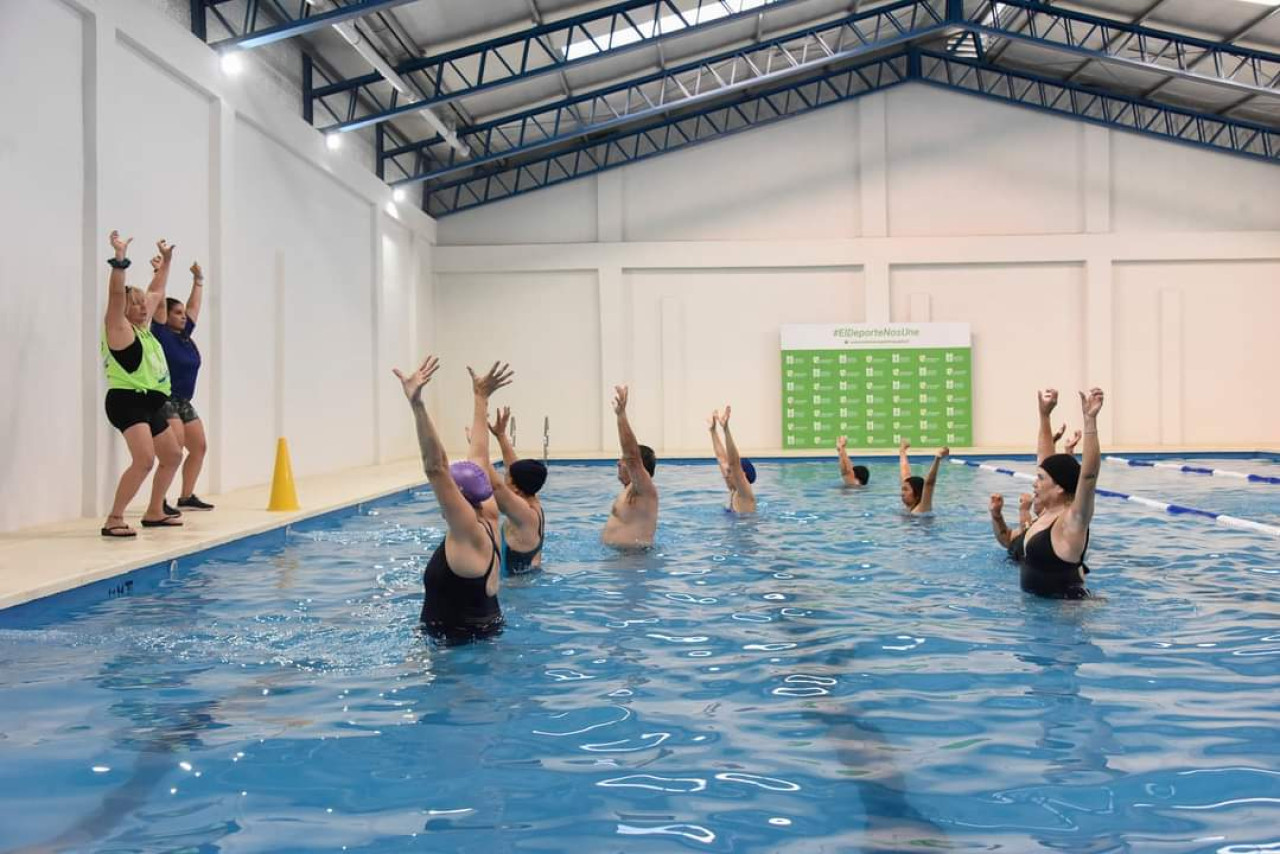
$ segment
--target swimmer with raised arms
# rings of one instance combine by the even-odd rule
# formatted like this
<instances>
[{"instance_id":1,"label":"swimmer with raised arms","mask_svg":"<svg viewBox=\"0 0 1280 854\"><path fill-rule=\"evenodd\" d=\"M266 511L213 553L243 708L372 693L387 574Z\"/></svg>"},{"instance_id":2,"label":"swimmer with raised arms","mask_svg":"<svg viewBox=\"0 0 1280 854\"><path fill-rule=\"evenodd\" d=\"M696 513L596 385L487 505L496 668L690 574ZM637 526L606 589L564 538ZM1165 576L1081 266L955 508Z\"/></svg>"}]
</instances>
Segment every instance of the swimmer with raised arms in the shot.
<instances>
[{"instance_id":1,"label":"swimmer with raised arms","mask_svg":"<svg viewBox=\"0 0 1280 854\"><path fill-rule=\"evenodd\" d=\"M756 479L756 471L752 461L741 457L730 429L731 406L726 405L722 416L717 410L712 413L710 420L710 428L713 447L722 476L729 491L729 511L741 514L755 513L757 507L756 500L752 486ZM718 425L724 433L723 443L717 430Z\"/></svg>"},{"instance_id":2,"label":"swimmer with raised arms","mask_svg":"<svg viewBox=\"0 0 1280 854\"><path fill-rule=\"evenodd\" d=\"M659 502L657 489L652 479L656 466L656 456L650 447L639 444L629 423L626 411L628 392L627 386L616 386L613 402L622 455L618 462L617 475L623 488L614 502L602 535L602 541L607 545L619 548L647 548L652 546L657 523Z\"/></svg>"},{"instance_id":3,"label":"swimmer with raised arms","mask_svg":"<svg viewBox=\"0 0 1280 854\"><path fill-rule=\"evenodd\" d=\"M902 483L900 493L902 502L910 514L921 515L932 512L932 503L940 462L950 455L949 448L945 447L938 450L925 477L913 476L907 452L911 445L904 438L900 443L900 472Z\"/></svg>"},{"instance_id":4,"label":"swimmer with raised arms","mask_svg":"<svg viewBox=\"0 0 1280 854\"><path fill-rule=\"evenodd\" d=\"M837 438L836 448L838 452L842 480L845 487L860 488L866 486L869 481L869 471L866 466L852 464L847 452L847 437L841 436Z\"/></svg>"},{"instance_id":5,"label":"swimmer with raised arms","mask_svg":"<svg viewBox=\"0 0 1280 854\"><path fill-rule=\"evenodd\" d=\"M468 460L450 464L439 437L422 401L422 391L440 366L436 357L428 356L417 370L407 375L393 369L413 412L424 470L445 518L447 533L431 557L423 575L424 597L420 620L428 634L446 641L463 641L491 636L501 630L504 620L498 600L500 555L493 523L481 512L481 504L492 497L492 486L480 466Z\"/></svg>"},{"instance_id":6,"label":"swimmer with raised arms","mask_svg":"<svg viewBox=\"0 0 1280 854\"><path fill-rule=\"evenodd\" d=\"M1084 561L1089 541L1089 529L1094 509L1096 486L1101 461L1096 419L1104 401L1102 389L1094 388L1087 394L1079 393L1084 421L1082 462L1067 453L1055 453L1050 416L1058 401L1058 392L1052 388L1038 393L1039 427L1037 455L1038 469L1034 487L1034 499L1043 512L1026 531L1020 580L1023 591L1050 598L1080 599L1090 596L1083 579L1089 570Z\"/></svg>"}]
</instances>

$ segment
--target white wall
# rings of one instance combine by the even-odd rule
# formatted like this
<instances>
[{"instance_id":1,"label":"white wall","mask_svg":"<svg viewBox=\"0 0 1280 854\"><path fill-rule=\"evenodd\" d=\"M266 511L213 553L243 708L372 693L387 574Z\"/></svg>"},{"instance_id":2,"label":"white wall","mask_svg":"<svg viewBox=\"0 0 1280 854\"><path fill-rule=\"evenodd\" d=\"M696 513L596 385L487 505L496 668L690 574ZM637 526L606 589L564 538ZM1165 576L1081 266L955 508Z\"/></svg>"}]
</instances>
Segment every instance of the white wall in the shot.
<instances>
[{"instance_id":1,"label":"white wall","mask_svg":"<svg viewBox=\"0 0 1280 854\"><path fill-rule=\"evenodd\" d=\"M97 340L86 341L81 317L94 298L84 290L83 228L85 157L81 118L84 107L81 86L85 30L83 19L71 8L44 0L8 0L0 5L0 79L10 82L0 90L0 188L0 229L9 248L0 254L0 392L5 401L0 425L0 529L12 528L31 518L33 506L49 516L78 516L81 500L79 488L84 460L82 425L85 415L80 382L84 364L97 361ZM40 122L16 120L39 114ZM40 85L20 85L18 81L37 81ZM100 402L90 415L101 416Z\"/></svg>"},{"instance_id":2,"label":"white wall","mask_svg":"<svg viewBox=\"0 0 1280 854\"><path fill-rule=\"evenodd\" d=\"M0 126L0 227L14 250L0 257L0 322L3 326L3 391L11 416L0 419L0 445L8 449L0 463L0 531L104 511L128 454L101 410L105 389L98 350L107 281L108 230L133 236L131 282L144 285L157 238L178 245L170 295L187 299L190 261L200 260L209 282L196 338L205 357L195 402L206 422L212 449L199 490L214 492L269 480L276 436L289 438L295 472L304 476L411 454L413 437L387 407L400 395L389 366L408 363L418 348L420 289L428 293L434 222L415 210L385 211L391 192L350 153L329 153L317 132L264 96L249 72L238 81L223 78L213 51L144 0L8 0L0 5L0 71L12 84L0 92L0 111L17 119Z\"/></svg>"},{"instance_id":3,"label":"white wall","mask_svg":"<svg viewBox=\"0 0 1280 854\"><path fill-rule=\"evenodd\" d=\"M514 365L521 376L545 375L572 353L573 388L554 381L536 390L548 406L578 406L579 420L552 428L552 451L612 451L617 446L606 398L614 383L633 383L633 419L641 439L663 450L705 450L705 417L712 407L734 403L736 432L747 448L779 449L778 325L789 322L968 321L974 329L976 445L1027 447L1034 424L1032 395L1050 384L1067 392L1097 384L1110 392L1099 427L1104 445L1229 447L1280 444L1280 404L1266 397L1244 418L1239 405L1270 386L1277 345L1266 324L1280 314L1280 168L917 85L912 85L440 220L434 266L438 284L453 291L440 323L497 311L508 292L541 288L541 318L571 317L576 337L551 360L532 352ZM589 293L566 294L552 284L574 276L595 281L595 319L588 315ZM441 387L440 411L455 422L468 405L464 390ZM495 340L466 344L471 359L498 352ZM445 332L438 349L447 361L462 344ZM580 399L589 378L598 373L595 399Z\"/></svg>"}]
</instances>

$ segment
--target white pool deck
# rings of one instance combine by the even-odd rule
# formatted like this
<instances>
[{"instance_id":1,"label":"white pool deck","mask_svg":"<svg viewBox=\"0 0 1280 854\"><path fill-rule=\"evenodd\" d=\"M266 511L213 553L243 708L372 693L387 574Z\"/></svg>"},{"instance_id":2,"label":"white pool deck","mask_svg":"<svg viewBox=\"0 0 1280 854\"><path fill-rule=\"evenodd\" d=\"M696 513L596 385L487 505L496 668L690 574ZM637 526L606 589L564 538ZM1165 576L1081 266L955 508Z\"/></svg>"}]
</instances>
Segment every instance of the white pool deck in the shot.
<instances>
[{"instance_id":1,"label":"white pool deck","mask_svg":"<svg viewBox=\"0 0 1280 854\"><path fill-rule=\"evenodd\" d=\"M221 495L202 496L217 507L213 512L186 511L181 528L143 529L138 523L138 512L128 514L128 521L138 533L137 538L109 540L100 536L101 518L86 518L55 523L0 534L0 610L281 527L297 521L426 484L419 460L408 460L298 479L296 486L302 509L295 512L272 512L265 510L270 489L266 484ZM1160 453L1172 456L1189 453L1277 453L1255 448L1198 448L1160 448ZM1028 448L955 449L953 456L1027 454ZM610 459L606 454L558 454L560 460ZM706 453L666 454L664 459L707 459ZM815 452L758 454L771 457L814 457ZM896 457L896 453L854 453L857 458ZM1142 453L1141 449L1106 448L1104 454ZM601 478L613 478L613 472L602 468ZM833 454L831 461L834 474L837 465ZM709 479L708 490L719 485Z\"/></svg>"}]
</instances>

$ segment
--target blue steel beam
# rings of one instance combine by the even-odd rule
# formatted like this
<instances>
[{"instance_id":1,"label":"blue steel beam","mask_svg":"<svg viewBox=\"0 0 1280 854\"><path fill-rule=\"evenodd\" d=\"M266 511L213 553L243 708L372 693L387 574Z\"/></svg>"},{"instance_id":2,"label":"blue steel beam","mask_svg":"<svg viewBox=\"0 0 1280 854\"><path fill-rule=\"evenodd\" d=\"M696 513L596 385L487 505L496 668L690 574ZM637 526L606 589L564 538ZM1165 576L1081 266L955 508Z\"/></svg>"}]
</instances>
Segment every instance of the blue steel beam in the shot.
<instances>
[{"instance_id":1,"label":"blue steel beam","mask_svg":"<svg viewBox=\"0 0 1280 854\"><path fill-rule=\"evenodd\" d=\"M597 133L663 113L724 97L731 93L845 61L947 29L947 0L904 0L889 6L856 14L816 27L808 27L767 41L550 104L460 130L459 139L470 151L464 157L437 137L384 152L390 160L427 151L441 161L440 167L417 172L400 162L393 165L403 179L392 182L399 185L451 177L493 161L555 145L578 136Z\"/></svg>"},{"instance_id":2,"label":"blue steel beam","mask_svg":"<svg viewBox=\"0 0 1280 854\"><path fill-rule=\"evenodd\" d=\"M586 139L518 163L482 170L480 174L436 184L424 181L424 211L440 217L680 149L804 113L914 79L935 86L1105 126L1280 164L1280 131L1255 124L1229 120L1155 102L1113 95L1060 80L1011 70L932 51L910 48L890 56L780 84L763 93L746 93L730 103L722 103L685 114L662 117L643 127L622 129L599 138Z\"/></svg>"},{"instance_id":3,"label":"blue steel beam","mask_svg":"<svg viewBox=\"0 0 1280 854\"><path fill-rule=\"evenodd\" d=\"M1231 44L1200 39L1047 5L1039 0L982 0L968 16L967 28L985 35L1065 50L1100 61L1132 67L1261 95L1280 96L1280 54L1237 47Z\"/></svg>"},{"instance_id":4,"label":"blue steel beam","mask_svg":"<svg viewBox=\"0 0 1280 854\"><path fill-rule=\"evenodd\" d=\"M303 63L303 94L304 118L309 124L313 124L314 117L309 111L313 103L305 98L307 90L313 87L316 77L325 82L331 82L332 79L321 64L313 60L310 54L304 52L302 57ZM378 126L378 133L375 139L375 147L380 150L389 146L402 147L408 144L407 138L390 123ZM428 160L425 153L419 154L421 168L430 168L433 162ZM379 178L384 178L383 170L377 167L383 162L378 157L375 161L375 170ZM336 120L337 117L328 106L323 104L319 105Z\"/></svg>"},{"instance_id":5,"label":"blue steel beam","mask_svg":"<svg viewBox=\"0 0 1280 854\"><path fill-rule=\"evenodd\" d=\"M407 60L393 69L401 76L416 84L423 98L399 104L398 92L380 98L394 105L378 112L360 111L351 95L390 87L377 72L317 88L312 95L320 99L336 97L346 100L346 120L328 130L351 131L427 107L439 106L479 93L641 48L650 47L666 39L702 31L756 16L771 9L799 3L804 0L761 0L761 5L739 12L729 0L626 0L606 7L437 55ZM679 29L660 33L654 23L670 15L685 24ZM570 46L591 44L594 52L570 58ZM726 13L721 17L697 24L705 9L717 9ZM625 38L635 39L615 46L613 42Z\"/></svg>"},{"instance_id":6,"label":"blue steel beam","mask_svg":"<svg viewBox=\"0 0 1280 854\"><path fill-rule=\"evenodd\" d=\"M913 51L919 62L918 79L926 83L1074 118L1115 129L1132 131L1214 150L1242 155L1280 165L1280 129L1220 117L1152 101L1110 94L1060 80L959 59L949 55L922 50Z\"/></svg>"},{"instance_id":7,"label":"blue steel beam","mask_svg":"<svg viewBox=\"0 0 1280 854\"><path fill-rule=\"evenodd\" d=\"M319 12L306 0L264 0L243 0L238 4L242 9L242 14L225 11L209 0L192 0L204 4L233 36L211 43L215 49L249 49L298 36L314 30L404 4L414 0L333 0L334 8Z\"/></svg>"},{"instance_id":8,"label":"blue steel beam","mask_svg":"<svg viewBox=\"0 0 1280 854\"><path fill-rule=\"evenodd\" d=\"M483 174L434 185L424 184L424 209L433 216L439 217L670 152L795 116L894 86L909 79L908 54L902 50L889 56L780 83L761 91L743 93L731 101L672 116L662 116L642 127L622 129L602 137L578 141L572 146L536 156L516 165L488 170Z\"/></svg>"}]
</instances>

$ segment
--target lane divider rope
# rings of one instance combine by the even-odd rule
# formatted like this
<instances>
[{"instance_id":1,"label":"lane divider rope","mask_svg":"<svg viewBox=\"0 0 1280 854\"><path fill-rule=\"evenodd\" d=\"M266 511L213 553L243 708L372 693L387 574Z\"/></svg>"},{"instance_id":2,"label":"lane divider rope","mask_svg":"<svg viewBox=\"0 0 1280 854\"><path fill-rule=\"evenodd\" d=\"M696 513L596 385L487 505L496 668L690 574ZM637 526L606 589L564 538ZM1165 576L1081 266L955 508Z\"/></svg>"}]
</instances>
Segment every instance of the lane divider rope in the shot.
<instances>
[{"instance_id":1,"label":"lane divider rope","mask_svg":"<svg viewBox=\"0 0 1280 854\"><path fill-rule=\"evenodd\" d=\"M1276 485L1280 485L1280 477L1254 474L1242 472L1159 461L1141 460L1110 455L1103 458L1108 461L1120 463L1134 467L1158 468L1179 471L1183 473L1233 478L1245 480L1249 482Z\"/></svg>"},{"instance_id":2,"label":"lane divider rope","mask_svg":"<svg viewBox=\"0 0 1280 854\"><path fill-rule=\"evenodd\" d=\"M1280 538L1280 527L1242 518L1149 498L1100 488L1094 490L1098 496L1123 500L1162 511L1175 516L1189 515L1207 518L1225 526L1243 530L1251 530ZM950 457L952 463L1026 480L1034 481L1035 475L985 463Z\"/></svg>"}]
</instances>

